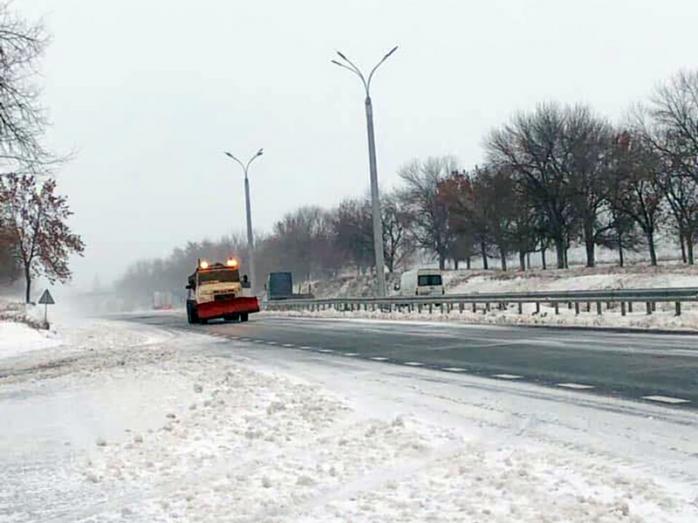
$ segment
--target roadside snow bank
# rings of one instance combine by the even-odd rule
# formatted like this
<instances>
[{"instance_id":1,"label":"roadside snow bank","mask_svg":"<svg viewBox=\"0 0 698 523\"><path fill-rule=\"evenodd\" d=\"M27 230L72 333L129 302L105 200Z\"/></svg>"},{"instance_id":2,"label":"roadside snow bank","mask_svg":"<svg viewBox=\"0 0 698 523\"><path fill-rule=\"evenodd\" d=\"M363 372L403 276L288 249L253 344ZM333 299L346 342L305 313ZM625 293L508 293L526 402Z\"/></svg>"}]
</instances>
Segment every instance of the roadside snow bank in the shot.
<instances>
[{"instance_id":1,"label":"roadside snow bank","mask_svg":"<svg viewBox=\"0 0 698 523\"><path fill-rule=\"evenodd\" d=\"M7 321L0 321L0 358L7 358L17 356L24 353L55 346L61 344L61 339L55 331L39 330L22 323Z\"/></svg>"},{"instance_id":2,"label":"roadside snow bank","mask_svg":"<svg viewBox=\"0 0 698 523\"><path fill-rule=\"evenodd\" d=\"M357 310L350 312L343 312L330 309L319 311L268 311L261 314L305 317L341 318L348 319L355 318L406 321L430 321L475 324L510 325L572 326L603 328L626 328L647 330L698 331L698 310L684 310L681 316L675 316L672 304L657 304L657 311L651 315L646 315L643 311L627 313L624 317L616 306L611 310L603 310L603 314L599 316L594 311L590 312L583 311L577 316L573 310L560 305L559 314L555 314L553 307L541 304L541 314L535 314L535 304L524 304L522 314L518 314L517 306L511 303L508 308L500 311L493 307L490 311L483 310L482 305L474 314L470 308L459 313L458 309L448 312L435 306L430 313L425 306L422 312L395 311L391 312Z\"/></svg>"}]
</instances>

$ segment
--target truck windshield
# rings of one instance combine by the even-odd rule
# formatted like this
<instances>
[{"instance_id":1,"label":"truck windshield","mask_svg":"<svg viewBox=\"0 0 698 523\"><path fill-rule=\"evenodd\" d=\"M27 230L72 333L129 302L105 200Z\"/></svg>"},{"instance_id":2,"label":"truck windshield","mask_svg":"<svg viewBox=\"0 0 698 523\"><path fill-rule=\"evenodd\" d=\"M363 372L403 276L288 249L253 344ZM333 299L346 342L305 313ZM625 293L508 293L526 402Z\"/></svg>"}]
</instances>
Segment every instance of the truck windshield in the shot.
<instances>
[{"instance_id":1,"label":"truck windshield","mask_svg":"<svg viewBox=\"0 0 698 523\"><path fill-rule=\"evenodd\" d=\"M418 286L438 286L442 285L442 279L441 275L419 275L418 278Z\"/></svg>"},{"instance_id":2,"label":"truck windshield","mask_svg":"<svg viewBox=\"0 0 698 523\"><path fill-rule=\"evenodd\" d=\"M219 270L203 271L198 273L199 284L207 283L228 282L240 282L239 271L236 269L227 269L225 270Z\"/></svg>"}]
</instances>

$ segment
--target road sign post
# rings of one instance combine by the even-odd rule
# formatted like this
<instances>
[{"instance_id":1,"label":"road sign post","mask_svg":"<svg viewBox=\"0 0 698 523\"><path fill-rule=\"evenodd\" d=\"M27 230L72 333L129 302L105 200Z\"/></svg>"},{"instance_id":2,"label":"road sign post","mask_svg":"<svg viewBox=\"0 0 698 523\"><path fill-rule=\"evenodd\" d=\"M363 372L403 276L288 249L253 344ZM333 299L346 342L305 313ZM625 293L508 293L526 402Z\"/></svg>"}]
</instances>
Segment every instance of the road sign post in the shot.
<instances>
[{"instance_id":1,"label":"road sign post","mask_svg":"<svg viewBox=\"0 0 698 523\"><path fill-rule=\"evenodd\" d=\"M42 294L38 302L40 304L45 304L44 324L46 328L48 328L47 313L47 309L48 305L52 305L56 303L47 288Z\"/></svg>"}]
</instances>

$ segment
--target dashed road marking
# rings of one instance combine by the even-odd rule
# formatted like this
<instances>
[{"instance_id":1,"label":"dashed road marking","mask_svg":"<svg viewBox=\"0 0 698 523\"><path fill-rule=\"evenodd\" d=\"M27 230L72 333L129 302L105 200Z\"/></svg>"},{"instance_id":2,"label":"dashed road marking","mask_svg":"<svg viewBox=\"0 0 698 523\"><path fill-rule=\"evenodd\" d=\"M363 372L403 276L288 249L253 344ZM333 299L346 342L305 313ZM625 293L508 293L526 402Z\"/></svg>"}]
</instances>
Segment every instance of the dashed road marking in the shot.
<instances>
[{"instance_id":1,"label":"dashed road marking","mask_svg":"<svg viewBox=\"0 0 698 523\"><path fill-rule=\"evenodd\" d=\"M466 370L467 369L456 367L447 367L443 369L444 371L453 372L465 372Z\"/></svg>"},{"instance_id":2,"label":"dashed road marking","mask_svg":"<svg viewBox=\"0 0 698 523\"><path fill-rule=\"evenodd\" d=\"M273 341L267 341L266 343L269 345L280 345L277 342Z\"/></svg>"},{"instance_id":3,"label":"dashed road marking","mask_svg":"<svg viewBox=\"0 0 698 523\"><path fill-rule=\"evenodd\" d=\"M574 383L557 383L557 386L571 389L582 390L592 389L595 387L591 385L590 385Z\"/></svg>"},{"instance_id":4,"label":"dashed road marking","mask_svg":"<svg viewBox=\"0 0 698 523\"><path fill-rule=\"evenodd\" d=\"M376 361L387 361L388 358L387 357L375 356L377 357L372 357L369 359Z\"/></svg>"},{"instance_id":5,"label":"dashed road marking","mask_svg":"<svg viewBox=\"0 0 698 523\"><path fill-rule=\"evenodd\" d=\"M330 353L334 352L333 350L329 349L318 349L319 352L324 353Z\"/></svg>"},{"instance_id":6,"label":"dashed road marking","mask_svg":"<svg viewBox=\"0 0 698 523\"><path fill-rule=\"evenodd\" d=\"M283 347L289 348L294 347L296 346L293 344L283 344Z\"/></svg>"},{"instance_id":7,"label":"dashed road marking","mask_svg":"<svg viewBox=\"0 0 698 523\"><path fill-rule=\"evenodd\" d=\"M423 364L419 362L411 361L407 361L409 362L404 362L404 365L413 366L417 367L418 366L422 366Z\"/></svg>"},{"instance_id":8,"label":"dashed road marking","mask_svg":"<svg viewBox=\"0 0 698 523\"><path fill-rule=\"evenodd\" d=\"M305 345L298 347L301 349L308 350L312 350L313 348L313 347Z\"/></svg>"},{"instance_id":9,"label":"dashed road marking","mask_svg":"<svg viewBox=\"0 0 698 523\"><path fill-rule=\"evenodd\" d=\"M523 377L519 375L507 374L496 374L491 377L503 379L514 380L522 378Z\"/></svg>"},{"instance_id":10,"label":"dashed road marking","mask_svg":"<svg viewBox=\"0 0 698 523\"><path fill-rule=\"evenodd\" d=\"M648 396L643 396L642 398L647 400L671 404L679 404L688 403L691 401L685 399L665 396L659 395L650 395Z\"/></svg>"},{"instance_id":11,"label":"dashed road marking","mask_svg":"<svg viewBox=\"0 0 698 523\"><path fill-rule=\"evenodd\" d=\"M347 353L343 353L344 356L353 357L358 356L358 353L349 352Z\"/></svg>"}]
</instances>

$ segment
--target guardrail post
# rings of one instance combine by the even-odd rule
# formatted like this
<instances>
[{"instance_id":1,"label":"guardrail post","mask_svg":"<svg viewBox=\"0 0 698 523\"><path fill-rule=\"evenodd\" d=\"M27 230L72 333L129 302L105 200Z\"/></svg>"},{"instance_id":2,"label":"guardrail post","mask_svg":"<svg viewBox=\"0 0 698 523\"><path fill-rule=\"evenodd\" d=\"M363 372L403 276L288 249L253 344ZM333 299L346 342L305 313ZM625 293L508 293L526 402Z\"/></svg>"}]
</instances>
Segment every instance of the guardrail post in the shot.
<instances>
[{"instance_id":1,"label":"guardrail post","mask_svg":"<svg viewBox=\"0 0 698 523\"><path fill-rule=\"evenodd\" d=\"M591 302L586 302L586 311L587 313L591 312Z\"/></svg>"},{"instance_id":2,"label":"guardrail post","mask_svg":"<svg viewBox=\"0 0 698 523\"><path fill-rule=\"evenodd\" d=\"M596 305L597 315L602 315L602 306L601 302L596 302Z\"/></svg>"},{"instance_id":3,"label":"guardrail post","mask_svg":"<svg viewBox=\"0 0 698 523\"><path fill-rule=\"evenodd\" d=\"M464 311L464 306L463 302L460 302L459 305L459 312L461 315Z\"/></svg>"},{"instance_id":4,"label":"guardrail post","mask_svg":"<svg viewBox=\"0 0 698 523\"><path fill-rule=\"evenodd\" d=\"M568 302L568 310L571 310L572 308L572 302Z\"/></svg>"},{"instance_id":5,"label":"guardrail post","mask_svg":"<svg viewBox=\"0 0 698 523\"><path fill-rule=\"evenodd\" d=\"M554 302L554 311L556 315L559 315L559 304L558 302Z\"/></svg>"},{"instance_id":6,"label":"guardrail post","mask_svg":"<svg viewBox=\"0 0 698 523\"><path fill-rule=\"evenodd\" d=\"M675 301L675 314L676 316L680 316L681 314L681 302L677 301L676 303Z\"/></svg>"},{"instance_id":7,"label":"guardrail post","mask_svg":"<svg viewBox=\"0 0 698 523\"><path fill-rule=\"evenodd\" d=\"M490 312L491 308L490 304L488 301L485 308L486 312Z\"/></svg>"},{"instance_id":8,"label":"guardrail post","mask_svg":"<svg viewBox=\"0 0 698 523\"><path fill-rule=\"evenodd\" d=\"M520 316L523 312L523 306L522 302L518 302L517 305L518 311L518 313Z\"/></svg>"},{"instance_id":9,"label":"guardrail post","mask_svg":"<svg viewBox=\"0 0 698 523\"><path fill-rule=\"evenodd\" d=\"M541 311L541 307L540 302L536 302L535 305L536 311L535 309L535 314L538 315L539 315Z\"/></svg>"},{"instance_id":10,"label":"guardrail post","mask_svg":"<svg viewBox=\"0 0 698 523\"><path fill-rule=\"evenodd\" d=\"M646 302L646 313L647 315L651 315L652 313L652 307L650 302Z\"/></svg>"},{"instance_id":11,"label":"guardrail post","mask_svg":"<svg viewBox=\"0 0 698 523\"><path fill-rule=\"evenodd\" d=\"M475 313L477 312L477 306L476 302L473 302L472 305L472 312Z\"/></svg>"},{"instance_id":12,"label":"guardrail post","mask_svg":"<svg viewBox=\"0 0 698 523\"><path fill-rule=\"evenodd\" d=\"M621 315L624 316L626 315L626 302L622 302L620 303L621 307Z\"/></svg>"},{"instance_id":13,"label":"guardrail post","mask_svg":"<svg viewBox=\"0 0 698 523\"><path fill-rule=\"evenodd\" d=\"M629 302L627 303L628 309L628 313L632 313L633 311L633 302Z\"/></svg>"},{"instance_id":14,"label":"guardrail post","mask_svg":"<svg viewBox=\"0 0 698 523\"><path fill-rule=\"evenodd\" d=\"M433 310L433 304L429 303L428 307L429 313L430 314L432 314Z\"/></svg>"},{"instance_id":15,"label":"guardrail post","mask_svg":"<svg viewBox=\"0 0 698 523\"><path fill-rule=\"evenodd\" d=\"M417 309L419 314L420 313L421 315L422 311L422 304L420 303L421 304L417 304Z\"/></svg>"},{"instance_id":16,"label":"guardrail post","mask_svg":"<svg viewBox=\"0 0 698 523\"><path fill-rule=\"evenodd\" d=\"M580 309L579 302L575 302L574 305L575 311L575 315L579 315L580 313Z\"/></svg>"}]
</instances>

